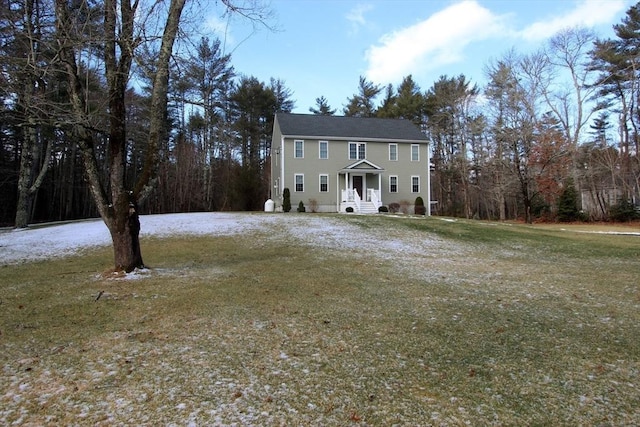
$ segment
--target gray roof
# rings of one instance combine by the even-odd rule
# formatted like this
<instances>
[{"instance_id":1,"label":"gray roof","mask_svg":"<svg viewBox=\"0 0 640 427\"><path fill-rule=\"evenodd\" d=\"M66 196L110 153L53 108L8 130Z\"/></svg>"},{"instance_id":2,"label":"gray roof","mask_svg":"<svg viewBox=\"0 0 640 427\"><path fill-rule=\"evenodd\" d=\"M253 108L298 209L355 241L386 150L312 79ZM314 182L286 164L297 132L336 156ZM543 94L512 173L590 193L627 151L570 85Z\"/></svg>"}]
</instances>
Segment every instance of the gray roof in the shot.
<instances>
[{"instance_id":1,"label":"gray roof","mask_svg":"<svg viewBox=\"0 0 640 427\"><path fill-rule=\"evenodd\" d=\"M363 140L368 139L378 139L400 141L411 141L428 142L427 137L410 120L394 119L369 118L304 114L277 113L276 118L280 127L281 132L284 136L297 137L320 137Z\"/></svg>"}]
</instances>

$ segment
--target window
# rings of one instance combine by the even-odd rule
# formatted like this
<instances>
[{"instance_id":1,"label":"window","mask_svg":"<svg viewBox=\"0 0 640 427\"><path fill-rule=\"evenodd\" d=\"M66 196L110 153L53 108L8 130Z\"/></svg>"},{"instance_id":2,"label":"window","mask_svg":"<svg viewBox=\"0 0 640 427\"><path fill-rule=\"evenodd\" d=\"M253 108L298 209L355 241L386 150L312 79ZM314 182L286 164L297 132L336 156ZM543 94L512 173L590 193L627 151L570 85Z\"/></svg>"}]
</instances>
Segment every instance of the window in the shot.
<instances>
[{"instance_id":1,"label":"window","mask_svg":"<svg viewBox=\"0 0 640 427\"><path fill-rule=\"evenodd\" d=\"M392 161L397 161L398 153L397 148L398 150L398 148L397 144L393 143L394 144L389 144L389 160Z\"/></svg>"},{"instance_id":2,"label":"window","mask_svg":"<svg viewBox=\"0 0 640 427\"><path fill-rule=\"evenodd\" d=\"M303 192L304 190L304 175L302 174L295 174L295 182L294 189L295 187L295 192Z\"/></svg>"},{"instance_id":3,"label":"window","mask_svg":"<svg viewBox=\"0 0 640 427\"><path fill-rule=\"evenodd\" d=\"M417 144L412 144L411 147L411 161L419 161L419 145Z\"/></svg>"},{"instance_id":4,"label":"window","mask_svg":"<svg viewBox=\"0 0 640 427\"><path fill-rule=\"evenodd\" d=\"M349 159L353 160L357 159L360 160L365 159L366 155L365 151L366 149L366 144L364 143L358 143L350 142L349 145Z\"/></svg>"},{"instance_id":5,"label":"window","mask_svg":"<svg viewBox=\"0 0 640 427\"><path fill-rule=\"evenodd\" d=\"M413 176L411 177L412 189L412 193L419 193L420 191L420 177L418 176Z\"/></svg>"},{"instance_id":6,"label":"window","mask_svg":"<svg viewBox=\"0 0 640 427\"><path fill-rule=\"evenodd\" d=\"M328 192L328 180L329 176L325 174L321 174L319 177L320 189L319 187L320 192Z\"/></svg>"},{"instance_id":7,"label":"window","mask_svg":"<svg viewBox=\"0 0 640 427\"><path fill-rule=\"evenodd\" d=\"M390 176L389 179L389 192L392 193L397 193L398 191L398 177L396 176Z\"/></svg>"},{"instance_id":8,"label":"window","mask_svg":"<svg viewBox=\"0 0 640 427\"><path fill-rule=\"evenodd\" d=\"M328 159L328 141L319 141L319 158L322 159Z\"/></svg>"},{"instance_id":9,"label":"window","mask_svg":"<svg viewBox=\"0 0 640 427\"><path fill-rule=\"evenodd\" d=\"M302 140L295 140L294 142L295 146L295 150L294 157L297 158L303 158L304 156L304 141Z\"/></svg>"}]
</instances>

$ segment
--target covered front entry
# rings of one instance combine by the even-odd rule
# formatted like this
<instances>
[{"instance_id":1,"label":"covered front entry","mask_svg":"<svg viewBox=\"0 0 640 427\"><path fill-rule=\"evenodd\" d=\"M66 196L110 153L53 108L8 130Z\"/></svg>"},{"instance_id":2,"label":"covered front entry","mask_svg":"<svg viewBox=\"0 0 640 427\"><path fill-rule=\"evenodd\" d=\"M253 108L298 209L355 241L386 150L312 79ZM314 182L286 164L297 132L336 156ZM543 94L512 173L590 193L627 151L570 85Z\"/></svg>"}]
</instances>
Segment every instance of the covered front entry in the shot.
<instances>
[{"instance_id":1,"label":"covered front entry","mask_svg":"<svg viewBox=\"0 0 640 427\"><path fill-rule=\"evenodd\" d=\"M352 175L352 187L354 191L356 191L358 195L359 195L361 199L364 193L363 188L364 190L363 182L364 184L364 179L363 175Z\"/></svg>"},{"instance_id":2,"label":"covered front entry","mask_svg":"<svg viewBox=\"0 0 640 427\"><path fill-rule=\"evenodd\" d=\"M350 207L354 212L363 213L374 213L378 212L378 208L383 204L381 199L382 177L383 169L364 159L346 167L338 172L338 194L340 198L338 201L339 212L346 212Z\"/></svg>"}]
</instances>

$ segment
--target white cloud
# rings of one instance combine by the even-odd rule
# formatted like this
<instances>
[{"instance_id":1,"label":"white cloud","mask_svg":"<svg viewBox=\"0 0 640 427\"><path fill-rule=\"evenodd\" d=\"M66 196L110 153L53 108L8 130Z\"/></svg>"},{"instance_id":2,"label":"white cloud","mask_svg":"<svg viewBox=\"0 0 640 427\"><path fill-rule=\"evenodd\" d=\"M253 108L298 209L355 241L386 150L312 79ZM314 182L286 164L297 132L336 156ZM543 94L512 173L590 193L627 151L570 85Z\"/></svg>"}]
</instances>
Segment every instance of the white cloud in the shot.
<instances>
[{"instance_id":1,"label":"white cloud","mask_svg":"<svg viewBox=\"0 0 640 427\"><path fill-rule=\"evenodd\" d=\"M562 29L573 27L591 27L603 24L608 24L612 22L617 14L624 10L627 5L625 0L581 0L574 3L575 7L564 15L545 21L533 23L520 32L520 36L527 41L534 41L547 39Z\"/></svg>"},{"instance_id":2,"label":"white cloud","mask_svg":"<svg viewBox=\"0 0 640 427\"><path fill-rule=\"evenodd\" d=\"M352 32L357 32L360 26L364 26L368 23L365 17L365 13L373 9L373 6L370 4L361 4L363 3L357 5L346 14L346 19L351 22L352 26Z\"/></svg>"},{"instance_id":3,"label":"white cloud","mask_svg":"<svg viewBox=\"0 0 640 427\"><path fill-rule=\"evenodd\" d=\"M206 29L212 32L218 38L224 42L228 45L234 45L235 41L231 34L230 27L230 22L226 19L222 18L222 19L215 15L213 14L207 16L205 24Z\"/></svg>"},{"instance_id":4,"label":"white cloud","mask_svg":"<svg viewBox=\"0 0 640 427\"><path fill-rule=\"evenodd\" d=\"M368 62L367 79L377 83L397 82L404 76L462 60L464 48L471 42L479 41L504 32L503 19L482 6L475 0L465 0L450 6L434 14L424 21L382 37L379 45L372 46L367 50L366 57Z\"/></svg>"}]
</instances>

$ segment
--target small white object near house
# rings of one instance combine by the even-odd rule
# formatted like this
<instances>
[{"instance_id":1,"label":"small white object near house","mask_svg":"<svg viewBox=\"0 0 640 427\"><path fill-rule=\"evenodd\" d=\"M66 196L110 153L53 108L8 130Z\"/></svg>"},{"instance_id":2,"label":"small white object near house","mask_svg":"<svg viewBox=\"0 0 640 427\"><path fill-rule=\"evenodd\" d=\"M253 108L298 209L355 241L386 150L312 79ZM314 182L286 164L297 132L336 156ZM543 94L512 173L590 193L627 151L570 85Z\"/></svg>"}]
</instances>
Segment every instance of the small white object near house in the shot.
<instances>
[{"instance_id":1,"label":"small white object near house","mask_svg":"<svg viewBox=\"0 0 640 427\"><path fill-rule=\"evenodd\" d=\"M265 202L264 207L264 211L267 212L274 212L275 206L275 204L273 200L271 199L269 199Z\"/></svg>"}]
</instances>

